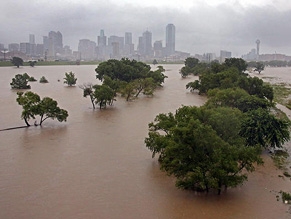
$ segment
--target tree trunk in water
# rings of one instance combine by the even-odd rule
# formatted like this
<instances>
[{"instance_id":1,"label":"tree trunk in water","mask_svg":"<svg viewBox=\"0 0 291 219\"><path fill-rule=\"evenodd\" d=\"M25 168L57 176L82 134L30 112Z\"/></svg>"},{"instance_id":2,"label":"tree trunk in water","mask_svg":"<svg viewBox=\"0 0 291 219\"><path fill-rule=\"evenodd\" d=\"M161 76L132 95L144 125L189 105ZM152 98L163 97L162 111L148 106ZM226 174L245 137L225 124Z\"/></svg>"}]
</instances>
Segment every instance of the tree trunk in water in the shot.
<instances>
[{"instance_id":1,"label":"tree trunk in water","mask_svg":"<svg viewBox=\"0 0 291 219\"><path fill-rule=\"evenodd\" d=\"M24 120L27 126L29 127L30 125L27 120L27 118L24 118Z\"/></svg>"}]
</instances>

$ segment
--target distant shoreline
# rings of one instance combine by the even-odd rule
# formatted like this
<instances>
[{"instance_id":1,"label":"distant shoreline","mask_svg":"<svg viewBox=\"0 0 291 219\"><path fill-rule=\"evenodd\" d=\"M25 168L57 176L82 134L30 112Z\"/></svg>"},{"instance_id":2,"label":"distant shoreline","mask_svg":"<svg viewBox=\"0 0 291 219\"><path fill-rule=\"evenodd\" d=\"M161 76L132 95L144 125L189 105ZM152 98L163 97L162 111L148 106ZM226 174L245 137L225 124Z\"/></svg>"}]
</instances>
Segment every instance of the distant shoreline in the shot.
<instances>
[{"instance_id":1,"label":"distant shoreline","mask_svg":"<svg viewBox=\"0 0 291 219\"><path fill-rule=\"evenodd\" d=\"M103 61L83 61L78 64L77 63L76 61L40 61L36 63L35 66L49 66L66 65L97 65L101 63ZM13 67L14 65L9 61L1 61L0 63L0 67ZM159 62L157 65L157 66L163 64L184 64L184 61L178 61L176 62ZM29 66L31 65L27 62L25 62L24 61L23 66ZM145 63L150 65L153 63L151 62L145 62Z\"/></svg>"}]
</instances>

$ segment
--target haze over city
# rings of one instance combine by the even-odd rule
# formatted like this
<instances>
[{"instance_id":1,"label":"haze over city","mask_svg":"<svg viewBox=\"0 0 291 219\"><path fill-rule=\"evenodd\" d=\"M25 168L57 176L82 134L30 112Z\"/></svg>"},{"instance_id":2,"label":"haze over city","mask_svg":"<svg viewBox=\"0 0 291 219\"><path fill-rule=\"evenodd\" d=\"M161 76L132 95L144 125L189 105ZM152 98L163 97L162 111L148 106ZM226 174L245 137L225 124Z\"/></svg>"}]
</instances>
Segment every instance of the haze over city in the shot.
<instances>
[{"instance_id":1,"label":"haze over city","mask_svg":"<svg viewBox=\"0 0 291 219\"><path fill-rule=\"evenodd\" d=\"M176 50L187 52L193 54L199 54L209 52L217 53L221 50L227 50L232 52L233 56L240 56L255 48L256 38L261 40L261 54L268 53L280 53L291 54L291 2L287 0L217 0L195 1L186 0L179 3L173 0L164 1L114 0L108 1L100 0L96 1L90 0L54 0L50 1L38 0L30 0L26 1L16 0L6 1L2 0L0 17L1 21L0 42L6 46L10 43L16 43L28 41L28 34L34 34L36 42L42 43L42 37L47 35L49 31L53 30L62 32L64 45L69 45L73 50L77 50L79 39L89 39L96 42L101 29L105 31L106 35L122 35L126 32L132 32L133 44L137 45L138 38L144 31L149 30L152 34L153 41L160 40L165 44L165 26L169 23L175 24L176 30Z\"/></svg>"}]
</instances>

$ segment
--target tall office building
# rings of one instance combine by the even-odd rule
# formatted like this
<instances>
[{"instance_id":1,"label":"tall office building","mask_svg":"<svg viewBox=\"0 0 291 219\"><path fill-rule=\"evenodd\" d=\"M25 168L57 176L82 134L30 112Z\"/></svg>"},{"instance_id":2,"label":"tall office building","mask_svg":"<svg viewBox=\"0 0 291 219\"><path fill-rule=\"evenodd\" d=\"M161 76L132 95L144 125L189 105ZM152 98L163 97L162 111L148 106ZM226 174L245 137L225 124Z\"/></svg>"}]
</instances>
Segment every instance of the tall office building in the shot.
<instances>
[{"instance_id":1,"label":"tall office building","mask_svg":"<svg viewBox=\"0 0 291 219\"><path fill-rule=\"evenodd\" d=\"M100 30L100 36L98 36L97 41L98 46L106 46L107 42L107 38L104 33L104 30Z\"/></svg>"},{"instance_id":2,"label":"tall office building","mask_svg":"<svg viewBox=\"0 0 291 219\"><path fill-rule=\"evenodd\" d=\"M35 44L35 35L33 34L29 34L29 43L31 44Z\"/></svg>"},{"instance_id":3,"label":"tall office building","mask_svg":"<svg viewBox=\"0 0 291 219\"><path fill-rule=\"evenodd\" d=\"M220 53L220 62L222 63L226 60L224 59L231 58L231 54L232 55L230 51L221 50Z\"/></svg>"},{"instance_id":4,"label":"tall office building","mask_svg":"<svg viewBox=\"0 0 291 219\"><path fill-rule=\"evenodd\" d=\"M138 49L139 53L143 56L152 56L153 52L152 45L152 33L148 30L143 33L142 37L139 37L139 42Z\"/></svg>"},{"instance_id":5,"label":"tall office building","mask_svg":"<svg viewBox=\"0 0 291 219\"><path fill-rule=\"evenodd\" d=\"M108 39L108 46L110 49L110 58L119 58L123 55L124 45L124 37L114 36L110 36Z\"/></svg>"},{"instance_id":6,"label":"tall office building","mask_svg":"<svg viewBox=\"0 0 291 219\"><path fill-rule=\"evenodd\" d=\"M30 53L32 53L28 55L33 55L33 57L36 53L36 48L35 39L35 35L33 34L29 34L29 39L30 49Z\"/></svg>"},{"instance_id":7,"label":"tall office building","mask_svg":"<svg viewBox=\"0 0 291 219\"><path fill-rule=\"evenodd\" d=\"M175 26L172 24L168 24L166 27L166 54L167 56L171 55L175 53Z\"/></svg>"},{"instance_id":8,"label":"tall office building","mask_svg":"<svg viewBox=\"0 0 291 219\"><path fill-rule=\"evenodd\" d=\"M129 56L133 54L134 52L134 44L132 42L132 33L130 32L126 32L125 35L125 39L124 54L125 56Z\"/></svg>"},{"instance_id":9,"label":"tall office building","mask_svg":"<svg viewBox=\"0 0 291 219\"><path fill-rule=\"evenodd\" d=\"M78 50L78 51L80 55L80 59L85 60L94 60L96 57L96 42L92 41L91 41L88 39L81 39L80 41L79 39Z\"/></svg>"},{"instance_id":10,"label":"tall office building","mask_svg":"<svg viewBox=\"0 0 291 219\"><path fill-rule=\"evenodd\" d=\"M62 35L61 32L50 31L48 35L48 56L55 57L57 54L61 54L63 49Z\"/></svg>"},{"instance_id":11,"label":"tall office building","mask_svg":"<svg viewBox=\"0 0 291 219\"><path fill-rule=\"evenodd\" d=\"M163 49L162 42L161 40L159 41L155 41L154 44L154 57L157 58L162 58L163 54Z\"/></svg>"}]
</instances>

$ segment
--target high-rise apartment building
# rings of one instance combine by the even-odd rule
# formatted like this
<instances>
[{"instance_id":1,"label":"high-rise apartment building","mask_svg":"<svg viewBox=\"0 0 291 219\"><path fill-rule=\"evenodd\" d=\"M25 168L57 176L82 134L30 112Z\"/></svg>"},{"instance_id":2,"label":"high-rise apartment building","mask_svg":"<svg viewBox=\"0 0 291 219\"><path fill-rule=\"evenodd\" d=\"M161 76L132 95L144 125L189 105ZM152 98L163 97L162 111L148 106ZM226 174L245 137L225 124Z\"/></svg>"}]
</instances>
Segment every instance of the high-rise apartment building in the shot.
<instances>
[{"instance_id":1,"label":"high-rise apartment building","mask_svg":"<svg viewBox=\"0 0 291 219\"><path fill-rule=\"evenodd\" d=\"M166 54L167 56L171 55L175 53L175 26L172 24L168 24L166 27Z\"/></svg>"}]
</instances>

